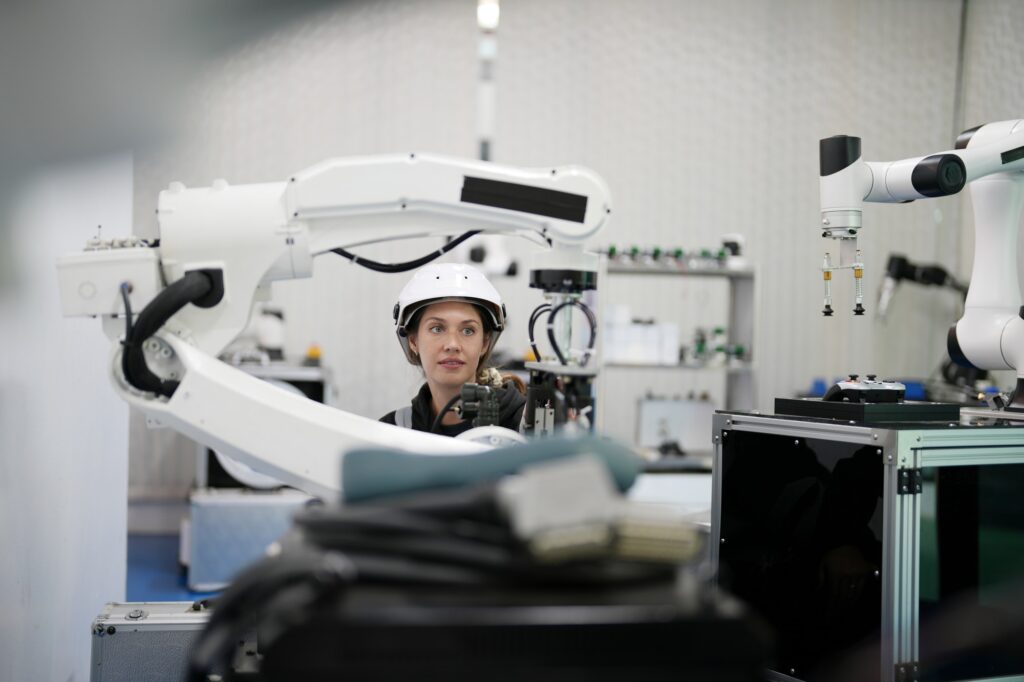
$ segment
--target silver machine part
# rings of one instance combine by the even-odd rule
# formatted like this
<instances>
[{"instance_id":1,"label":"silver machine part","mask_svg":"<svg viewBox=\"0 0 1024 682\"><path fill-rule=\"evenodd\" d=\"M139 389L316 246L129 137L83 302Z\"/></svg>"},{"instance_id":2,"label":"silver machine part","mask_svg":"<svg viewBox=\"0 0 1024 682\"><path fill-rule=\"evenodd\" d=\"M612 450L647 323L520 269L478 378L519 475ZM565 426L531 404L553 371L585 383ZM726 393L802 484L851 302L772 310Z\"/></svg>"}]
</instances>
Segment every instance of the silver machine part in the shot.
<instances>
[{"instance_id":1,"label":"silver machine part","mask_svg":"<svg viewBox=\"0 0 1024 682\"><path fill-rule=\"evenodd\" d=\"M92 642L91 682L176 682L185 679L190 651L209 618L209 612L205 610L193 610L193 602L137 602L133 603L109 603L91 624Z\"/></svg>"}]
</instances>

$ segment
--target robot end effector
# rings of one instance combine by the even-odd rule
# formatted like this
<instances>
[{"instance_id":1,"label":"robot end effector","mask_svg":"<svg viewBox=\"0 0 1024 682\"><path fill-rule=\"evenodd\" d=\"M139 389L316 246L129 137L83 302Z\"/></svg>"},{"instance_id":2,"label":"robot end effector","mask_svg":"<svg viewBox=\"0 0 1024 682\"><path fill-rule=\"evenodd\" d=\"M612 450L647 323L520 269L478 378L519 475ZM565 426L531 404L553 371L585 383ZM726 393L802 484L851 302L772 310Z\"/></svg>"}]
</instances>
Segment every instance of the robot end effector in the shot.
<instances>
[{"instance_id":1,"label":"robot end effector","mask_svg":"<svg viewBox=\"0 0 1024 682\"><path fill-rule=\"evenodd\" d=\"M975 280L981 277L984 281L974 298L974 306L991 308L1004 305L1006 296L1016 296L1016 243L1021 203L1018 189L1024 168L1024 120L1012 120L986 124L966 131L958 137L955 149L926 156L887 162L866 162L861 159L860 138L840 135L820 140L820 196L822 237L840 240L840 263L833 265L830 254L826 253L822 270L825 283L825 316L832 314L830 285L833 271L841 269L853 269L856 285L855 315L863 315L863 264L857 244L864 202L901 203L956 194L971 182L976 225ZM984 184L974 182L986 177ZM969 295L968 308L973 303Z\"/></svg>"},{"instance_id":2,"label":"robot end effector","mask_svg":"<svg viewBox=\"0 0 1024 682\"><path fill-rule=\"evenodd\" d=\"M840 256L838 264L833 264L829 252L825 253L822 270L825 287L824 316L832 316L831 280L834 270L852 269L855 280L855 315L863 315L863 278L864 266L857 242L858 232L862 225L862 206L864 201L906 203L919 199L951 195L960 191L967 182L967 171L963 160L956 153L942 153L918 158L886 163L864 162L861 157L861 140L857 137L839 135L819 140L821 218L822 237L840 241Z\"/></svg>"},{"instance_id":3,"label":"robot end effector","mask_svg":"<svg viewBox=\"0 0 1024 682\"><path fill-rule=\"evenodd\" d=\"M966 296L968 288L966 284L958 280L942 266L937 264L922 264L910 261L907 257L901 254L893 253L889 257L886 267L886 272L879 294L876 312L878 319L884 321L890 304L899 284L904 281L911 282L927 286L935 286L953 289L963 296Z\"/></svg>"}]
</instances>

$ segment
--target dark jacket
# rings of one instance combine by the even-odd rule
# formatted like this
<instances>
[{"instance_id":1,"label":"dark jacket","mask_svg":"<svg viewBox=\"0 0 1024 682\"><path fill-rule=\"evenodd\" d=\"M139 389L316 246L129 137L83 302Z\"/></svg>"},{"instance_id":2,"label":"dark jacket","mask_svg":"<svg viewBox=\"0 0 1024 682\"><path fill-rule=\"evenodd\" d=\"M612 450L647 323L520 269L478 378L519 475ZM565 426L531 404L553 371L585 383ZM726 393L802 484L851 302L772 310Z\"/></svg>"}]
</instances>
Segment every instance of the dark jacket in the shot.
<instances>
[{"instance_id":1,"label":"dark jacket","mask_svg":"<svg viewBox=\"0 0 1024 682\"><path fill-rule=\"evenodd\" d=\"M503 387L496 389L499 400L499 425L518 432L526 401L525 397L519 392L511 382L507 382ZM432 396L428 385L424 383L417 395L411 400L412 416L412 429L428 433L436 417L433 407ZM472 428L472 422L464 421L457 424L439 426L438 433L453 437ZM382 417L379 421L390 424L395 424L395 410Z\"/></svg>"}]
</instances>

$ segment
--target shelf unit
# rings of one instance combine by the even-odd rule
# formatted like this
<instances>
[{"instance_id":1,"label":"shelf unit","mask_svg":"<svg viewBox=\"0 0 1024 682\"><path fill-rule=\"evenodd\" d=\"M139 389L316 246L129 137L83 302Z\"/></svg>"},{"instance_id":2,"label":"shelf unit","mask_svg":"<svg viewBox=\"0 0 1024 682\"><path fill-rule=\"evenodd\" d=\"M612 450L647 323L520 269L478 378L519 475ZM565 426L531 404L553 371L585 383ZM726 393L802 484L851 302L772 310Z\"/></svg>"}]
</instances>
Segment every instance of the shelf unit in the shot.
<instances>
[{"instance_id":1,"label":"shelf unit","mask_svg":"<svg viewBox=\"0 0 1024 682\"><path fill-rule=\"evenodd\" d=\"M603 367L616 369L621 368L644 369L680 370L703 371L724 371L730 373L749 372L754 370L753 363L746 363L737 365L681 364L642 363L620 362L609 362L603 364Z\"/></svg>"},{"instance_id":2,"label":"shelf unit","mask_svg":"<svg viewBox=\"0 0 1024 682\"><path fill-rule=\"evenodd\" d=\"M625 395L615 389L625 371L648 373L672 372L672 383L678 385L678 394L685 394L689 389L684 378L695 372L724 374L724 404L716 405L719 409L748 410L756 407L756 358L753 354L755 335L755 270L750 266L730 267L729 260L722 264L692 266L684 262L625 263L604 258L602 271L610 277L676 278L721 278L728 282L727 342L731 345L742 344L747 351L747 359L741 364L714 365L638 363L611 362L602 364L602 375L598 397L598 425L604 432L626 432L626 425L632 434L638 415L638 404L645 394ZM603 295L600 303L602 310L609 303ZM630 421L628 425L610 423L623 419Z\"/></svg>"},{"instance_id":3,"label":"shelf unit","mask_svg":"<svg viewBox=\"0 0 1024 682\"><path fill-rule=\"evenodd\" d=\"M607 269L608 274L621 274L663 276L722 277L732 280L754 279L754 270L747 266L738 267L718 266L691 266L684 264L661 262L643 263L639 264L631 263L616 262L608 264Z\"/></svg>"}]
</instances>

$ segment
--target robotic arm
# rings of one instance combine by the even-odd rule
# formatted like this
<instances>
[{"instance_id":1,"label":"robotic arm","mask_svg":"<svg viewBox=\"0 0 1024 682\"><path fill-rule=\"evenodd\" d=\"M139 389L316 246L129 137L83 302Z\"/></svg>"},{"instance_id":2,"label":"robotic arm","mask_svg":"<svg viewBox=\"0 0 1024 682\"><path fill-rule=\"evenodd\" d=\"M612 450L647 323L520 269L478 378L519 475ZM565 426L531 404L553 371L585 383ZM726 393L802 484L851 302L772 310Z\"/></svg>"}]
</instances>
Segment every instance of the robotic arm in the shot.
<instances>
[{"instance_id":1,"label":"robotic arm","mask_svg":"<svg viewBox=\"0 0 1024 682\"><path fill-rule=\"evenodd\" d=\"M958 292L963 296L967 295L968 286L959 281L942 266L935 264L925 265L909 261L904 255L894 253L890 255L887 263L885 276L879 294L878 305L876 313L878 318L884 322L890 304L900 282L907 281L928 286L948 287Z\"/></svg>"},{"instance_id":2,"label":"robotic arm","mask_svg":"<svg viewBox=\"0 0 1024 682\"><path fill-rule=\"evenodd\" d=\"M154 426L167 426L290 485L324 497L341 493L340 464L344 451L384 445L422 453L470 453L484 448L478 444L397 428L308 401L254 378L215 358L247 325L255 301L267 299L271 281L312 276L312 257L333 252L379 271L398 272L417 268L479 231L521 236L554 248L540 257L533 273L597 272L597 256L584 253L581 244L604 226L611 211L608 190L601 177L582 167L520 169L438 156L412 154L328 160L277 183L231 186L219 179L210 187L188 189L176 182L160 194L157 208L161 239L152 245L138 239L90 240L84 252L63 256L58 263L64 316L101 316L106 334L117 341L111 360L115 389ZM387 265L361 259L347 249L370 243L409 238L462 235L438 251L410 263Z\"/></svg>"},{"instance_id":3,"label":"robotic arm","mask_svg":"<svg viewBox=\"0 0 1024 682\"><path fill-rule=\"evenodd\" d=\"M1019 388L1024 384L1024 335L1017 261L1017 245L1024 190L1024 119L990 123L961 133L953 150L927 156L889 162L864 162L860 157L860 138L837 136L820 140L820 185L822 237L840 240L840 263L834 266L827 252L823 269L825 284L825 316L832 315L830 284L832 272L839 269L853 269L856 285L855 315L863 315L861 279L864 273L857 242L863 201L899 203L954 194L970 183L975 219L975 258L963 317L950 330L947 342L950 355L959 365L989 370L1017 369ZM1024 390L1016 393L1024 399Z\"/></svg>"}]
</instances>

